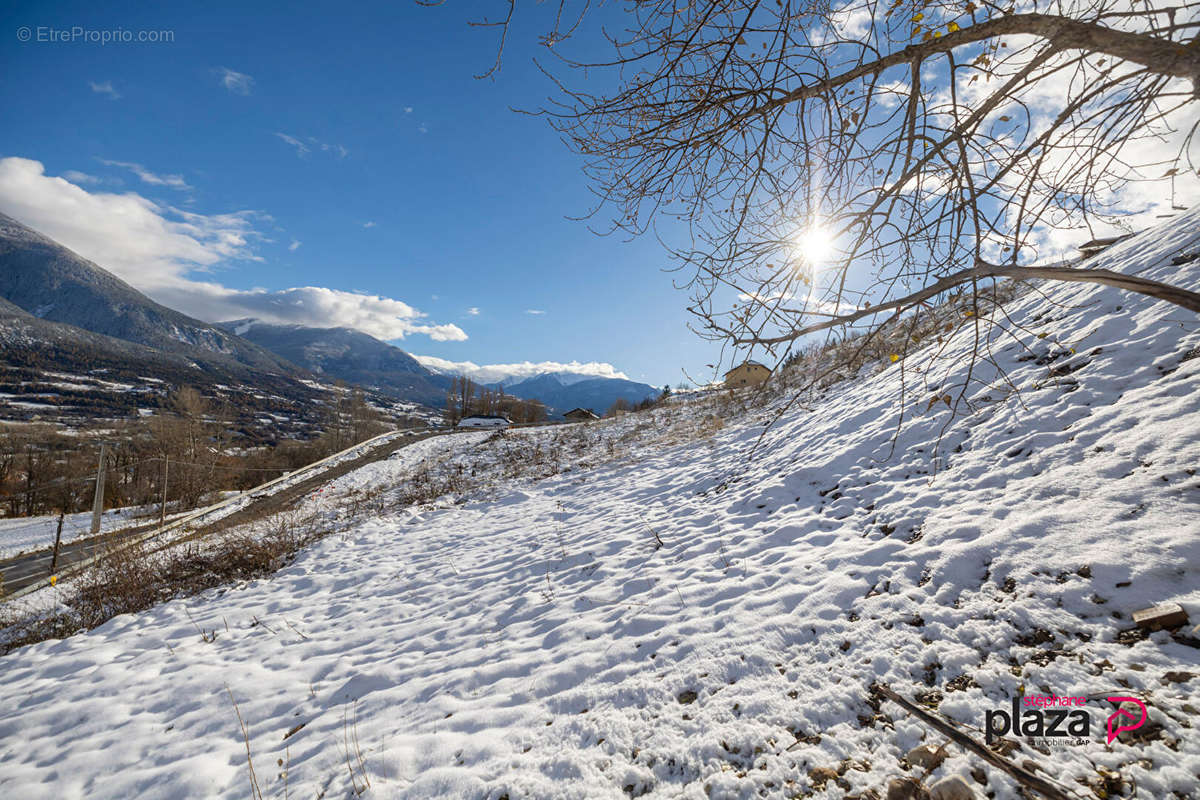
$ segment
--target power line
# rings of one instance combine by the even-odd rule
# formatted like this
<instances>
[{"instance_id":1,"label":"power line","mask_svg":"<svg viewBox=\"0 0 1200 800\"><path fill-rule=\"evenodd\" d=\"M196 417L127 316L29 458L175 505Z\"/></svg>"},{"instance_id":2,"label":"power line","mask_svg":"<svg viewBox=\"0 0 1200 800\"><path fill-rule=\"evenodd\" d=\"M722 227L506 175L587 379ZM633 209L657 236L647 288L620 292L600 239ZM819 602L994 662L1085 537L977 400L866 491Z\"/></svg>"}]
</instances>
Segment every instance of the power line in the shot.
<instances>
[{"instance_id":1,"label":"power line","mask_svg":"<svg viewBox=\"0 0 1200 800\"><path fill-rule=\"evenodd\" d=\"M34 487L30 487L13 494L0 496L0 501L23 498L31 495L40 493L45 490L51 488L55 488L67 484L78 482L93 482L97 479L94 474L89 476L76 478L68 478L64 477L52 480Z\"/></svg>"}]
</instances>

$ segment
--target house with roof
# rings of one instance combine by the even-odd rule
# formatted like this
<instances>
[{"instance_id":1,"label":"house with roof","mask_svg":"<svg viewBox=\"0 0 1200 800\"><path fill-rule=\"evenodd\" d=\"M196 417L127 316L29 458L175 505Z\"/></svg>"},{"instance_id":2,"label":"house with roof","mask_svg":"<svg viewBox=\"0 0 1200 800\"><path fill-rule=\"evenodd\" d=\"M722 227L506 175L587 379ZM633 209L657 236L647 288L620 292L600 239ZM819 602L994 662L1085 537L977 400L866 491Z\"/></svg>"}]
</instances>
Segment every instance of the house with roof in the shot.
<instances>
[{"instance_id":1,"label":"house with roof","mask_svg":"<svg viewBox=\"0 0 1200 800\"><path fill-rule=\"evenodd\" d=\"M727 388L738 388L763 384L772 374L771 369L756 361L748 360L725 372L723 385Z\"/></svg>"},{"instance_id":2,"label":"house with roof","mask_svg":"<svg viewBox=\"0 0 1200 800\"><path fill-rule=\"evenodd\" d=\"M1095 256L1116 244L1129 238L1135 234L1124 234L1115 236L1094 239L1083 244L1078 247L1082 260L1087 260Z\"/></svg>"},{"instance_id":3,"label":"house with roof","mask_svg":"<svg viewBox=\"0 0 1200 800\"><path fill-rule=\"evenodd\" d=\"M579 422L590 421L599 419L599 416L589 409L579 408L575 408L562 414L565 420L572 422Z\"/></svg>"}]
</instances>

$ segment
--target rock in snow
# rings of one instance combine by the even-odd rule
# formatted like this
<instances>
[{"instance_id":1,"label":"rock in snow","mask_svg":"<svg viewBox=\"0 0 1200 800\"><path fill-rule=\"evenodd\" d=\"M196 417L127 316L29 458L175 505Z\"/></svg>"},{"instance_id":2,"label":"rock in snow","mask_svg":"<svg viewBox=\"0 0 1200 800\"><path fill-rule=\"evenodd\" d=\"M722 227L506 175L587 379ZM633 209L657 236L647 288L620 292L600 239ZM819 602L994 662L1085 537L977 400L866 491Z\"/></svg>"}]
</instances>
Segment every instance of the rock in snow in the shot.
<instances>
[{"instance_id":1,"label":"rock in snow","mask_svg":"<svg viewBox=\"0 0 1200 800\"><path fill-rule=\"evenodd\" d=\"M931 745L922 745L909 751L905 757L909 764L922 769L934 769L944 761L946 757L946 751Z\"/></svg>"},{"instance_id":2,"label":"rock in snow","mask_svg":"<svg viewBox=\"0 0 1200 800\"><path fill-rule=\"evenodd\" d=\"M956 775L942 778L931 786L929 791L931 800L975 800L976 795L971 787L960 777Z\"/></svg>"},{"instance_id":3,"label":"rock in snow","mask_svg":"<svg viewBox=\"0 0 1200 800\"><path fill-rule=\"evenodd\" d=\"M1141 628L1152 631L1182 626L1188 622L1188 616L1184 609L1177 603L1166 603L1149 608L1137 611L1132 614L1133 621Z\"/></svg>"},{"instance_id":4,"label":"rock in snow","mask_svg":"<svg viewBox=\"0 0 1200 800\"><path fill-rule=\"evenodd\" d=\"M886 800L929 800L929 794L919 782L911 778L894 778L888 783L886 796Z\"/></svg>"}]
</instances>

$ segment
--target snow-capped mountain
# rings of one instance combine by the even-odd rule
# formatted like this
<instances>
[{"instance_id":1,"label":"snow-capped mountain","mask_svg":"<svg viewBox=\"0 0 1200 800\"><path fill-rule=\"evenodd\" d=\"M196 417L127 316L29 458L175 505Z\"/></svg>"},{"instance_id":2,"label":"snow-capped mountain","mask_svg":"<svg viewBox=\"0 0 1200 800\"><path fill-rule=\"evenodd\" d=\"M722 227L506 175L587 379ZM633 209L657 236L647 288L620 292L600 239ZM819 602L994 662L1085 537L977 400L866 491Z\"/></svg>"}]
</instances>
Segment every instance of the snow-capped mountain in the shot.
<instances>
[{"instance_id":1,"label":"snow-capped mountain","mask_svg":"<svg viewBox=\"0 0 1200 800\"><path fill-rule=\"evenodd\" d=\"M564 382L556 373L546 373L519 382L502 384L506 393L525 399L537 399L560 413L577 407L590 409L601 415L619 399L635 404L650 397L657 397L660 391L652 386L623 379L577 376L570 382Z\"/></svg>"},{"instance_id":2,"label":"snow-capped mountain","mask_svg":"<svg viewBox=\"0 0 1200 800\"><path fill-rule=\"evenodd\" d=\"M522 399L537 399L559 412L580 406L602 413L620 398L633 404L658 393L653 387L631 381L607 364L520 364L485 367L411 356L402 349L357 330L272 324L249 318L210 325L155 302L103 268L10 217L0 214L0 318L5 329L0 337L0 354L6 362L45 369L84 372L103 361L105 368L166 375L173 381L198 384L243 380L276 387L283 395L294 395L291 379L311 373L323 378L371 388L402 401L442 406L453 375L462 374L489 388L500 388Z\"/></svg>"},{"instance_id":3,"label":"snow-capped mountain","mask_svg":"<svg viewBox=\"0 0 1200 800\"><path fill-rule=\"evenodd\" d=\"M660 390L650 385L629 380L626 375L606 363L556 362L479 365L469 362L452 362L430 356L413 356L428 370L447 377L465 377L490 388L502 388L507 393L520 398L539 400L555 411L562 412L578 407L588 408L601 415L619 399L635 404L649 397L657 397Z\"/></svg>"},{"instance_id":4,"label":"snow-capped mountain","mask_svg":"<svg viewBox=\"0 0 1200 800\"><path fill-rule=\"evenodd\" d=\"M465 376L484 388L501 389L518 398L541 401L555 414L581 406L602 414L619 399L635 404L659 393L655 387L630 380L607 364L560 363L535 364L531 363L485 366L409 354L401 348L350 328L317 328L269 323L254 318L219 322L219 326L323 377L369 387L402 400L442 406L452 379ZM552 370L539 370L539 366L553 366Z\"/></svg>"},{"instance_id":5,"label":"snow-capped mountain","mask_svg":"<svg viewBox=\"0 0 1200 800\"><path fill-rule=\"evenodd\" d=\"M159 304L95 264L11 218L0 214L0 397L21 397L19 402L0 403L0 419L88 425L99 419L121 419L163 407L172 389L190 385L233 411L243 429L288 436L301 435L322 421L322 390L304 379L312 377L301 368L240 337Z\"/></svg>"}]
</instances>

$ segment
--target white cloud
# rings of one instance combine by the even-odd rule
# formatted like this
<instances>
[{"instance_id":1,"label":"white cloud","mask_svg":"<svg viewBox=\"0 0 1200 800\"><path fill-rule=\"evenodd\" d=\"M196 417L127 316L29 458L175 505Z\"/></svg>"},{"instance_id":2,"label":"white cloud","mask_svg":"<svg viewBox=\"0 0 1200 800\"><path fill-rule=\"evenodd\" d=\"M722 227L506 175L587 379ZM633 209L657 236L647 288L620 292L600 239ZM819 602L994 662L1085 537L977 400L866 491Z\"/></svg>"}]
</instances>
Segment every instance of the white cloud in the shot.
<instances>
[{"instance_id":1,"label":"white cloud","mask_svg":"<svg viewBox=\"0 0 1200 800\"><path fill-rule=\"evenodd\" d=\"M104 94L115 100L121 98L121 94L114 89L111 81L98 82L88 81L93 93Z\"/></svg>"},{"instance_id":2,"label":"white cloud","mask_svg":"<svg viewBox=\"0 0 1200 800\"><path fill-rule=\"evenodd\" d=\"M192 272L207 271L226 261L256 259L252 245L262 238L254 226L266 216L250 211L205 216L156 203L134 192L116 193L91 192L63 178L46 175L41 162L15 157L0 159L0 210L93 261L162 303L210 322L252 316L273 322L328 327L353 327L383 339L400 339L413 334L426 335L437 341L462 341L468 337L457 325L431 323L425 314L400 300L374 295L310 286L273 290L240 290L191 277Z\"/></svg>"},{"instance_id":3,"label":"white cloud","mask_svg":"<svg viewBox=\"0 0 1200 800\"><path fill-rule=\"evenodd\" d=\"M528 309L523 313L530 315L544 315L547 311L536 309Z\"/></svg>"},{"instance_id":4,"label":"white cloud","mask_svg":"<svg viewBox=\"0 0 1200 800\"><path fill-rule=\"evenodd\" d=\"M136 163L101 159L97 159L102 163L108 166L118 167L130 170L144 183L157 186L162 186L182 190L188 190L192 188L181 176L172 174L160 175L149 170L140 164Z\"/></svg>"},{"instance_id":5,"label":"white cloud","mask_svg":"<svg viewBox=\"0 0 1200 800\"><path fill-rule=\"evenodd\" d=\"M1173 108L1151 124L1144 120L1121 144L1120 158L1110 161L1089 150L1108 135L1112 120L1099 114L1121 95L1119 90L1097 96L1074 117L1091 119L1075 130L1069 124L1055 133L1052 146L1019 163L999 186L997 195L1009 190L1020 196L1034 166L1038 171L1029 204L1009 204L1000 222L1010 230L1018 229L1018 209L1052 208L1073 194L1085 190L1089 196L1087 217L1078 210L1059 209L1041 216L1021 257L1047 264L1076 256L1075 247L1089 238L1142 230L1159 222L1159 216L1172 213L1174 205L1192 206L1200 196L1200 177L1186 166L1196 151L1190 135L1195 122L1195 106L1177 101L1192 94L1191 81L1175 78L1163 88L1163 100L1147 116ZM1001 159L1049 129L1060 111L1092 89L1104 59L1095 59L1079 68L1061 69L1076 54L1062 53L1047 63L1030 86L1019 94L1018 101L997 107L989 119L992 156ZM1035 51L1032 37L1005 37L1012 55L992 64L993 78L972 82L965 71L960 76L958 100L968 108L981 106L1004 79L1027 66ZM929 105L947 122L951 98L945 80ZM1133 15L1121 27L1142 31L1148 17ZM1141 67L1126 62L1111 76L1136 74ZM995 240L989 258L1002 258ZM1020 229L1029 230L1030 219L1020 219ZM1174 179L1165 174L1171 167L1179 167Z\"/></svg>"},{"instance_id":6,"label":"white cloud","mask_svg":"<svg viewBox=\"0 0 1200 800\"><path fill-rule=\"evenodd\" d=\"M429 370L442 374L464 376L481 383L492 383L514 379L523 379L546 373L565 374L579 378L590 378L595 377L628 379L627 375L606 362L558 362L552 361L481 365L468 361L456 362L432 356L414 355L415 359Z\"/></svg>"},{"instance_id":7,"label":"white cloud","mask_svg":"<svg viewBox=\"0 0 1200 800\"><path fill-rule=\"evenodd\" d=\"M220 84L229 91L236 94L247 95L251 93L254 83L254 79L248 75L225 67L221 67L216 70L218 74Z\"/></svg>"},{"instance_id":8,"label":"white cloud","mask_svg":"<svg viewBox=\"0 0 1200 800\"><path fill-rule=\"evenodd\" d=\"M422 122L418 127L418 132L422 134L427 134L428 130L427 126Z\"/></svg>"},{"instance_id":9,"label":"white cloud","mask_svg":"<svg viewBox=\"0 0 1200 800\"><path fill-rule=\"evenodd\" d=\"M471 307L466 310L467 314L471 316L476 316L480 314L480 309L477 307Z\"/></svg>"},{"instance_id":10,"label":"white cloud","mask_svg":"<svg viewBox=\"0 0 1200 800\"><path fill-rule=\"evenodd\" d=\"M282 132L275 132L274 135L286 143L295 148L298 157L305 157L310 151L310 149L304 142L297 138Z\"/></svg>"},{"instance_id":11,"label":"white cloud","mask_svg":"<svg viewBox=\"0 0 1200 800\"><path fill-rule=\"evenodd\" d=\"M96 184L100 183L100 179L89 174L74 170L68 170L63 173L63 177L72 182L78 184Z\"/></svg>"},{"instance_id":12,"label":"white cloud","mask_svg":"<svg viewBox=\"0 0 1200 800\"><path fill-rule=\"evenodd\" d=\"M209 267L225 259L250 257L249 240L255 236L250 212L208 216L189 214L156 203L134 192L114 193L90 192L63 178L45 175L42 163L12 156L0 160L0 209L140 287L155 286L190 269Z\"/></svg>"},{"instance_id":13,"label":"white cloud","mask_svg":"<svg viewBox=\"0 0 1200 800\"><path fill-rule=\"evenodd\" d=\"M362 224L362 228L368 229L376 227L377 223L374 221L368 221Z\"/></svg>"},{"instance_id":14,"label":"white cloud","mask_svg":"<svg viewBox=\"0 0 1200 800\"><path fill-rule=\"evenodd\" d=\"M406 106L405 108L404 106L404 113L409 114L407 113L412 113L414 109L410 106Z\"/></svg>"},{"instance_id":15,"label":"white cloud","mask_svg":"<svg viewBox=\"0 0 1200 800\"><path fill-rule=\"evenodd\" d=\"M298 240L293 240L288 246L288 250L294 252L300 248L302 244L302 242Z\"/></svg>"},{"instance_id":16,"label":"white cloud","mask_svg":"<svg viewBox=\"0 0 1200 800\"><path fill-rule=\"evenodd\" d=\"M844 39L857 40L862 40L871 29L875 14L874 6L867 4L847 4L833 11L830 17L830 21L837 34Z\"/></svg>"},{"instance_id":17,"label":"white cloud","mask_svg":"<svg viewBox=\"0 0 1200 800\"><path fill-rule=\"evenodd\" d=\"M314 148L322 152L334 154L340 159L348 156L349 152L347 148L339 144L326 143L310 136L303 139L283 132L275 132L274 135L286 143L295 148L297 156L303 158L310 154Z\"/></svg>"},{"instance_id":18,"label":"white cloud","mask_svg":"<svg viewBox=\"0 0 1200 800\"><path fill-rule=\"evenodd\" d=\"M179 285L165 287L154 292L154 297L165 304L206 320L216 321L250 317L277 324L296 324L314 327L350 327L384 340L403 339L411 335L426 335L435 341L464 341L469 337L455 324L426 324L425 315L402 301L376 295L308 286L271 291L266 289L234 290L216 283L187 280Z\"/></svg>"}]
</instances>

